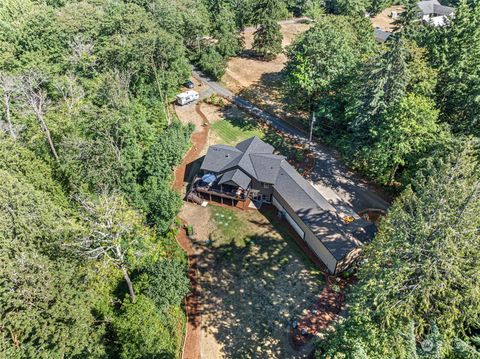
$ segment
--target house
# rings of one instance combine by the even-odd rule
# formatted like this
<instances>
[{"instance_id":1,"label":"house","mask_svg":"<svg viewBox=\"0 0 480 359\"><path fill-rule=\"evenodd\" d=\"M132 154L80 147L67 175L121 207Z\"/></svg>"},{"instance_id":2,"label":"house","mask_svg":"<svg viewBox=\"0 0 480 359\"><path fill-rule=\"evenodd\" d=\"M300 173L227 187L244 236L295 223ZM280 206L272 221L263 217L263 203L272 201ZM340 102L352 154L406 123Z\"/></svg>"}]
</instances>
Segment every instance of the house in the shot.
<instances>
[{"instance_id":1,"label":"house","mask_svg":"<svg viewBox=\"0 0 480 359\"><path fill-rule=\"evenodd\" d=\"M377 27L374 30L374 36L376 41L380 43L387 41L387 39L391 36L392 32L382 30L381 28Z\"/></svg>"},{"instance_id":2,"label":"house","mask_svg":"<svg viewBox=\"0 0 480 359\"><path fill-rule=\"evenodd\" d=\"M274 153L274 148L257 137L252 137L234 146L218 145L210 146L202 162L199 174L193 184L192 193L203 198L246 209L251 200L270 203L278 209L279 213L325 265L333 275L347 268L358 256L361 246L372 239L375 231L375 226L358 216L351 210L337 208L332 204L306 180L287 162L285 157Z\"/></svg>"},{"instance_id":3,"label":"house","mask_svg":"<svg viewBox=\"0 0 480 359\"><path fill-rule=\"evenodd\" d=\"M434 26L443 26L447 24L449 19L454 15L455 8L442 5L438 0L427 0L425 1L420 1L417 5L419 9L419 15L424 22L430 24Z\"/></svg>"}]
</instances>

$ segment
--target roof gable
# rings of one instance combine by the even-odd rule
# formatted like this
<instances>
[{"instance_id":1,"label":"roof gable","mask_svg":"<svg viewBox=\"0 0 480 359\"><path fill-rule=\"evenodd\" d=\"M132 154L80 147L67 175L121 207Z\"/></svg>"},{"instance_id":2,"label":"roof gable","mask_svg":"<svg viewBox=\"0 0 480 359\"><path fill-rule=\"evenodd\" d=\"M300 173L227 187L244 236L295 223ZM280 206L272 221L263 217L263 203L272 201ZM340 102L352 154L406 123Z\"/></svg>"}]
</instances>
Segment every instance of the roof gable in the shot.
<instances>
[{"instance_id":1,"label":"roof gable","mask_svg":"<svg viewBox=\"0 0 480 359\"><path fill-rule=\"evenodd\" d=\"M251 156L253 154L272 154L274 150L272 146L264 142L258 137L254 136L236 145L235 149L241 153L241 155L235 157L229 162L224 164L222 168L219 171L221 172L229 170L234 168L239 167L253 178L259 180L257 172L257 169L252 161Z\"/></svg>"},{"instance_id":2,"label":"roof gable","mask_svg":"<svg viewBox=\"0 0 480 359\"><path fill-rule=\"evenodd\" d=\"M285 160L285 157L283 156L271 154L259 154L253 153L249 156L254 169L257 176L256 178L258 181L267 183L274 184L276 181L281 164L281 162Z\"/></svg>"},{"instance_id":3,"label":"roof gable","mask_svg":"<svg viewBox=\"0 0 480 359\"><path fill-rule=\"evenodd\" d=\"M242 152L234 147L222 145L214 145L209 147L209 148L202 163L201 168L203 170L217 173L221 171L225 165L231 162L235 159L241 157Z\"/></svg>"},{"instance_id":4,"label":"roof gable","mask_svg":"<svg viewBox=\"0 0 480 359\"><path fill-rule=\"evenodd\" d=\"M274 148L270 145L266 143L256 136L254 136L237 144L235 147L239 150L245 153L262 153L271 154L274 152Z\"/></svg>"},{"instance_id":5,"label":"roof gable","mask_svg":"<svg viewBox=\"0 0 480 359\"><path fill-rule=\"evenodd\" d=\"M251 178L244 173L244 172L239 169L235 169L237 170L231 170L224 173L221 177L218 183L221 184L227 184L232 183L244 189L247 189L251 181Z\"/></svg>"}]
</instances>

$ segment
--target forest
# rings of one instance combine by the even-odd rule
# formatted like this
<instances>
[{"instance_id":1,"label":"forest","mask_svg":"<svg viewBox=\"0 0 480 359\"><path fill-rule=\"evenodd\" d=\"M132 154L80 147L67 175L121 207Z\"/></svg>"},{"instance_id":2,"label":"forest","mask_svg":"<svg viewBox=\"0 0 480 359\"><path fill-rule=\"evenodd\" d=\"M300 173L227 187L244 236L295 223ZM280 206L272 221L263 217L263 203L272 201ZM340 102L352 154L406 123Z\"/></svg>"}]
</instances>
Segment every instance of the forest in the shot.
<instances>
[{"instance_id":1,"label":"forest","mask_svg":"<svg viewBox=\"0 0 480 359\"><path fill-rule=\"evenodd\" d=\"M480 108L480 3L473 0L451 1L456 11L451 23L443 27L424 26L416 20L415 1L403 0L405 8L389 41L377 45L367 13L376 14L394 2L386 0L4 0L0 4L0 358L179 358L186 324L183 301L189 289L187 258L175 239L179 224L176 218L183 200L172 188L173 171L189 148L193 127L180 124L171 104L178 89L188 80L194 65L216 80L224 75L228 59L243 52L242 29L255 25L255 54L267 61L282 51L278 20L306 16L314 25L287 48L283 95L291 110L315 116L314 136L340 151L346 163L392 193L396 198L373 243L365 248L357 281L348 294L348 314L317 345L317 358L480 358L480 170L479 166Z\"/></svg>"}]
</instances>

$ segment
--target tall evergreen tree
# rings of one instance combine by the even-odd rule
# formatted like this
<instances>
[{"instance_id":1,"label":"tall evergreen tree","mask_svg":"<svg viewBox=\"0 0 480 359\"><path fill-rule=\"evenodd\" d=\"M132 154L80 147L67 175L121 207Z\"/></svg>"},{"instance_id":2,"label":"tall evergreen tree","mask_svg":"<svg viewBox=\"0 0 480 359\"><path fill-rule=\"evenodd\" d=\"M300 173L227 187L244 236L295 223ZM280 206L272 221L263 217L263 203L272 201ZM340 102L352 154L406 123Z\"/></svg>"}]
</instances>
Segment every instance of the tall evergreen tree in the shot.
<instances>
[{"instance_id":1,"label":"tall evergreen tree","mask_svg":"<svg viewBox=\"0 0 480 359\"><path fill-rule=\"evenodd\" d=\"M462 0L451 22L441 34L444 38L439 45L435 46L433 50L439 70L439 78L437 90L442 120L451 124L454 131L462 133L480 136L480 3Z\"/></svg>"},{"instance_id":2,"label":"tall evergreen tree","mask_svg":"<svg viewBox=\"0 0 480 359\"><path fill-rule=\"evenodd\" d=\"M280 26L277 22L278 16L281 10L281 0L260 0L256 5L254 12L254 17L253 21L257 29L254 34L254 40L252 48L258 55L267 60L271 60L282 51L282 43L283 37Z\"/></svg>"},{"instance_id":3,"label":"tall evergreen tree","mask_svg":"<svg viewBox=\"0 0 480 359\"><path fill-rule=\"evenodd\" d=\"M475 142L458 142L452 151L445 155L438 155L423 161L423 167L412 184L394 203L387 216L381 223L375 240L364 249L364 260L359 272L359 279L350 296L348 320L342 322L334 333L320 343L324 358L341 357L341 352L348 356L352 344L362 345L369 358L410 358L412 338L410 326L414 322L413 335L419 344L428 340L418 354L435 354L435 350L440 349L440 355L447 358L452 352L456 336L462 336L473 326L477 325L480 315L478 283L480 279L480 245L478 209L480 205L480 174Z\"/></svg>"},{"instance_id":4,"label":"tall evergreen tree","mask_svg":"<svg viewBox=\"0 0 480 359\"><path fill-rule=\"evenodd\" d=\"M368 6L368 0L331 0L327 2L327 8L332 12L336 14L356 16L363 16Z\"/></svg>"},{"instance_id":5,"label":"tall evergreen tree","mask_svg":"<svg viewBox=\"0 0 480 359\"><path fill-rule=\"evenodd\" d=\"M213 13L214 19L214 26L213 35L217 41L216 46L217 51L224 57L226 58L238 55L243 47L243 41L236 23L234 11L229 4L223 3L218 6L218 12Z\"/></svg>"},{"instance_id":6,"label":"tall evergreen tree","mask_svg":"<svg viewBox=\"0 0 480 359\"><path fill-rule=\"evenodd\" d=\"M361 156L367 163L368 172L383 184L393 185L396 179L397 172L407 164L409 160L413 162L422 157L430 149L440 142L445 143L449 138L448 132L438 122L438 112L433 101L423 96L410 93L401 99L396 105L389 108L378 128L372 130L373 145L366 148L366 153Z\"/></svg>"},{"instance_id":7,"label":"tall evergreen tree","mask_svg":"<svg viewBox=\"0 0 480 359\"><path fill-rule=\"evenodd\" d=\"M393 39L387 42L387 50L378 57L373 59L364 70L364 75L358 91L360 97L352 111L355 115L351 125L355 138L368 141L369 133L370 129L379 126L382 121L382 117L388 108L396 103L405 95L408 82L407 67L407 51L405 41L401 36L393 35Z\"/></svg>"},{"instance_id":8,"label":"tall evergreen tree","mask_svg":"<svg viewBox=\"0 0 480 359\"><path fill-rule=\"evenodd\" d=\"M394 31L401 34L401 36L404 36L408 39L415 39L421 23L419 19L419 15L418 0L407 0L404 6L404 10L400 13L399 18L394 21Z\"/></svg>"}]
</instances>

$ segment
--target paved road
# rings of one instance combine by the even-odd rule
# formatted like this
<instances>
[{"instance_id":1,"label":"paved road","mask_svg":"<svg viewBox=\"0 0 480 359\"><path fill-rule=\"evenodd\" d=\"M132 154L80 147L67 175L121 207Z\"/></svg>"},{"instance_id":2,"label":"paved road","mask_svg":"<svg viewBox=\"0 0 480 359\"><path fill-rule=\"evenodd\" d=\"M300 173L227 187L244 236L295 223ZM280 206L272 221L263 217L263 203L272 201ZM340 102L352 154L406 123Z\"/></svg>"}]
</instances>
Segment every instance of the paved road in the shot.
<instances>
[{"instance_id":1,"label":"paved road","mask_svg":"<svg viewBox=\"0 0 480 359\"><path fill-rule=\"evenodd\" d=\"M337 207L342 207L347 213L352 208L357 212L367 208L373 208L386 210L390 204L380 195L380 191L370 185L356 174L352 172L339 160L339 156L332 150L318 143L314 143L310 145L316 157L316 165L310 180L320 193L321 193L333 204ZM294 138L300 142L308 144L308 134L302 130L294 127L282 119L262 110L249 101L235 94L221 84L208 78L199 71L193 71L193 76L204 83L218 95L225 97L247 112L262 120L271 126Z\"/></svg>"},{"instance_id":2,"label":"paved road","mask_svg":"<svg viewBox=\"0 0 480 359\"><path fill-rule=\"evenodd\" d=\"M278 21L278 24L281 25L285 25L299 23L307 21L312 21L310 18L306 17L298 17L300 18L295 18L286 20ZM248 27L243 30L244 33L250 33L255 32L257 28L252 26L253 27Z\"/></svg>"}]
</instances>

